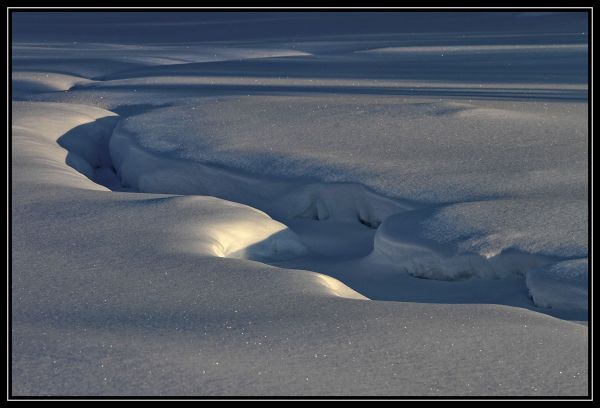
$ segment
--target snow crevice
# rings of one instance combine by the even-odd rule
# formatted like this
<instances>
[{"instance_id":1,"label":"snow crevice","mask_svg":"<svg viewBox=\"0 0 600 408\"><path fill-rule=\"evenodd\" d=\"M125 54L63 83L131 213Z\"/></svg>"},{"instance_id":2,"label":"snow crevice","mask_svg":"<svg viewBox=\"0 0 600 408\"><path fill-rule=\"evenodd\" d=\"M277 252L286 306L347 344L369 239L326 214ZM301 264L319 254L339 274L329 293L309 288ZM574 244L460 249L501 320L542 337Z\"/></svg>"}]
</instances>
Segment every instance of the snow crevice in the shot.
<instances>
[{"instance_id":1,"label":"snow crevice","mask_svg":"<svg viewBox=\"0 0 600 408\"><path fill-rule=\"evenodd\" d=\"M59 144L70 152L66 163L94 181L114 191L132 191L148 193L213 196L259 209L285 225L286 220L311 220L325 222L355 223L374 230L373 249L366 259L398 273L405 273L418 278L449 281L470 279L474 277L498 279L516 275L525 276L530 296L537 306L551 307L553 303L545 282L538 285L540 272L563 260L514 250L501 251L493 256L436 247L436 243L417 238L424 236L420 222L397 222L414 214L417 220L426 208L420 208L414 203L403 202L382 196L357 183L308 181L304 180L284 179L247 174L220 165L170 158L146 151L135 143L126 130L119 126L124 116L103 118L73 130L59 138ZM229 254L224 252L215 256L251 259L266 263L279 261L284 258L306 255L305 249L299 241L297 247L303 250L281 251L277 242L279 233L264 240L264 245L254 242L250 248L239 248ZM121 114L137 115L141 109L120 109ZM287 233L285 248L289 247L290 238ZM229 229L226 225L220 227L219 231ZM145 106L142 111L154 108Z\"/></svg>"}]
</instances>

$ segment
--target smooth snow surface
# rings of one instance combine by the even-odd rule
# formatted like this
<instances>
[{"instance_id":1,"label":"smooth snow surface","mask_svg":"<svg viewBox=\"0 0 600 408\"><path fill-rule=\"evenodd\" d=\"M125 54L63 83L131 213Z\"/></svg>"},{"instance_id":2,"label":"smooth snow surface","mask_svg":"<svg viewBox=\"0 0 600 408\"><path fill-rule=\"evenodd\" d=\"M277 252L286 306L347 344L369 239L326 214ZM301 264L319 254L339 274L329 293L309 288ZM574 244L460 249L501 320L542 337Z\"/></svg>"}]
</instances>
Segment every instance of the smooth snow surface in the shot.
<instances>
[{"instance_id":1,"label":"smooth snow surface","mask_svg":"<svg viewBox=\"0 0 600 408\"><path fill-rule=\"evenodd\" d=\"M12 13L12 392L16 395L192 395L199 396L298 395L513 395L585 395L588 391L588 190L587 15L581 13L82 13Z\"/></svg>"}]
</instances>

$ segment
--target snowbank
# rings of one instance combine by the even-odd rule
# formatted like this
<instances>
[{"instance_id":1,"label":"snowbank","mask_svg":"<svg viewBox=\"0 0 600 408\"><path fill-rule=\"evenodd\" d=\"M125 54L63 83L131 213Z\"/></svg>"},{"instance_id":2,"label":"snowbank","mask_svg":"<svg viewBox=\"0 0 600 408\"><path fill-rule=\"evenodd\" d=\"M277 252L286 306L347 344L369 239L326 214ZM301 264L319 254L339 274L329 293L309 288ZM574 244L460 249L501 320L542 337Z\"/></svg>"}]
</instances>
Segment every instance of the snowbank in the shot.
<instances>
[{"instance_id":1,"label":"snowbank","mask_svg":"<svg viewBox=\"0 0 600 408\"><path fill-rule=\"evenodd\" d=\"M575 260L565 261L553 264L546 267L529 270L526 276L527 287L533 300L538 306L552 308L575 309L582 309L586 310L588 307L588 263L587 259L577 259Z\"/></svg>"}]
</instances>

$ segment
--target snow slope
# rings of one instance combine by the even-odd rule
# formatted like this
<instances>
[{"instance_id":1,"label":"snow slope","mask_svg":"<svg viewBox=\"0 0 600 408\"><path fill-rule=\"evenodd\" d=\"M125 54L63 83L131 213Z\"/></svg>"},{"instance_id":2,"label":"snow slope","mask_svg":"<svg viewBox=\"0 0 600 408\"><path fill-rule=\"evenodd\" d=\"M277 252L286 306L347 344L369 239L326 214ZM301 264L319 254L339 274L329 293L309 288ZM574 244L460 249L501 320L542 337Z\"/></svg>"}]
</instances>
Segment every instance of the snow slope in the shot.
<instances>
[{"instance_id":1,"label":"snow slope","mask_svg":"<svg viewBox=\"0 0 600 408\"><path fill-rule=\"evenodd\" d=\"M16 395L579 395L587 394L588 217L587 51L585 15L577 13L522 14L509 13L395 14L169 14L162 19L141 13L116 14L14 13L12 55L12 392ZM425 17L440 32L426 32L413 23Z\"/></svg>"}]
</instances>

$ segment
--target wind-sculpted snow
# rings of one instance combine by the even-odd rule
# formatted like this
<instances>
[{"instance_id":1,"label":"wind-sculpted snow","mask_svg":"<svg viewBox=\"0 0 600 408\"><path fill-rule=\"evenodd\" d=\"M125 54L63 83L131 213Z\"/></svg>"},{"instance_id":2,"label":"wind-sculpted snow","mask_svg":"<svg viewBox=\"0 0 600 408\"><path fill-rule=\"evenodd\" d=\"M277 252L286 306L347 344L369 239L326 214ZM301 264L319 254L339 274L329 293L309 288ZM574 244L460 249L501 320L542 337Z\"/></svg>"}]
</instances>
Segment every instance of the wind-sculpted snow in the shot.
<instances>
[{"instance_id":1,"label":"wind-sculpted snow","mask_svg":"<svg viewBox=\"0 0 600 408\"><path fill-rule=\"evenodd\" d=\"M93 183L88 178L93 178L94 162L100 162L100 150L88 139L97 139L109 135L114 125L115 113L89 106L48 103L33 104L21 102L13 102L12 107L13 116L12 127L12 136L13 150L12 154L13 182L15 186L28 185L55 185L106 190L103 186ZM91 123L92 125L79 134L74 143L83 147L79 152L64 150L57 141L72 129ZM107 126L106 121L113 122L113 126ZM90 155L85 159L85 150Z\"/></svg>"},{"instance_id":2,"label":"wind-sculpted snow","mask_svg":"<svg viewBox=\"0 0 600 408\"><path fill-rule=\"evenodd\" d=\"M588 393L588 211L587 16L583 13L233 13L97 13L16 13L13 21L12 68L12 392L17 395L184 395L207 396L290 395L367 395L580 396Z\"/></svg>"},{"instance_id":3,"label":"wind-sculpted snow","mask_svg":"<svg viewBox=\"0 0 600 408\"><path fill-rule=\"evenodd\" d=\"M552 201L542 197L534 197L527 199L496 200L480 201L457 204L446 207L424 222L425 236L442 243L455 242L460 250L477 252L483 256L490 258L510 249L539 254L567 258L587 256L587 226L588 222L586 197L556 197ZM552 230L548 231L550 225Z\"/></svg>"},{"instance_id":4,"label":"wind-sculpted snow","mask_svg":"<svg viewBox=\"0 0 600 408\"><path fill-rule=\"evenodd\" d=\"M354 95L301 97L277 95L199 99L195 102L161 109L126 119L119 129L129 133L136 143L145 149L175 158L220 164L264 175L313 178L331 182L360 182L385 195L430 202L462 201L482 197L546 194L572 195L585 193L587 164L587 110L583 104L459 102Z\"/></svg>"},{"instance_id":5,"label":"wind-sculpted snow","mask_svg":"<svg viewBox=\"0 0 600 408\"><path fill-rule=\"evenodd\" d=\"M43 67L47 72L59 74L67 74L91 77L102 77L111 73L156 66L234 60L260 58L308 55L307 53L290 49L239 47L232 46L228 47L199 44L187 45L149 45L109 43L89 43L85 44L60 42L56 43L42 42L44 43L22 43L13 47L14 69L27 72Z\"/></svg>"},{"instance_id":6,"label":"wind-sculpted snow","mask_svg":"<svg viewBox=\"0 0 600 408\"><path fill-rule=\"evenodd\" d=\"M88 84L94 81L75 76L44 72L14 72L12 75L12 95L17 98L28 95L38 93L58 91L66 91L76 85Z\"/></svg>"},{"instance_id":7,"label":"wind-sculpted snow","mask_svg":"<svg viewBox=\"0 0 600 408\"><path fill-rule=\"evenodd\" d=\"M72 185L69 178L47 173L49 164L57 171L76 174L54 151L38 150L31 146L57 139L60 132L76 134L86 141L100 118L112 117L111 113L90 107L36 103L16 103L13 109L14 159L19 176L14 186L13 231L13 392L19 395L129 395L136 394L243 395L316 393L320 395L357 394L451 394L468 392L542 394L579 394L585 391L586 335L582 326L514 308L456 305L453 309L433 304L363 302L364 298L335 279L310 272L273 268L257 263L219 257L227 254L239 256L240 238L252 243L263 233L281 233L281 227L264 214L249 207L209 197L99 192L92 181L82 178L80 184ZM513 351L525 350L531 361L543 360L543 364L522 366L524 356ZM510 351L504 349L498 327L511 338ZM256 249L244 254L265 255L262 241ZM522 370L517 382L511 373L517 365ZM474 352L478 358L469 363Z\"/></svg>"},{"instance_id":8,"label":"wind-sculpted snow","mask_svg":"<svg viewBox=\"0 0 600 408\"><path fill-rule=\"evenodd\" d=\"M519 103L520 110L512 103L401 101L387 97L357 96L346 97L330 96L301 97L257 96L200 100L196 103L164 108L125 119L117 128L114 143L121 139L155 155L155 165L144 159L117 159L121 175L142 190L226 194L205 188L205 181L183 180L184 174L194 174L193 163L206 163L260 176L287 177L293 180L311 179L329 183L359 183L384 196L413 200L415 206L459 202L441 209L410 230L440 244L452 244L459 253L474 254L487 259L509 250L561 258L587 256L587 160L586 111L583 105ZM311 214L315 219L328 219L336 204L317 200ZM168 168L171 174L164 172L162 186L141 185L143 179L159 168ZM394 210L369 218L376 227ZM451 278L457 274L442 266L435 275ZM175 177L177 165L161 161L160 157L188 166ZM405 235L406 227L401 224L394 228ZM353 200L339 199L337 207ZM268 191L268 183L264 182L260 190Z\"/></svg>"}]
</instances>

